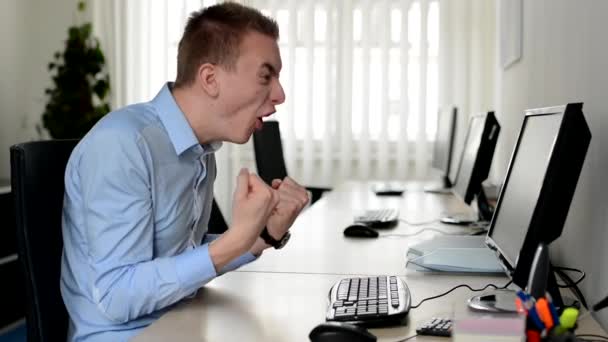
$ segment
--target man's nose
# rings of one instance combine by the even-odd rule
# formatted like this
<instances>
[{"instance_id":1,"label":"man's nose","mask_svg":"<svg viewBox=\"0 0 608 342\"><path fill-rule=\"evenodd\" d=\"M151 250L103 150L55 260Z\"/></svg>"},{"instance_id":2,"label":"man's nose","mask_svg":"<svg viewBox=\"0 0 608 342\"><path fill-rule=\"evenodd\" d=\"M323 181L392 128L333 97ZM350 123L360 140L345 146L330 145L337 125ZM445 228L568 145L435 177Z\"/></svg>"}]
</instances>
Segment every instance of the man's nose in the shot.
<instances>
[{"instance_id":1,"label":"man's nose","mask_svg":"<svg viewBox=\"0 0 608 342\"><path fill-rule=\"evenodd\" d=\"M277 105L281 104L286 101L285 100L285 94L282 86L279 80L277 79L272 91L271 98L273 105Z\"/></svg>"}]
</instances>

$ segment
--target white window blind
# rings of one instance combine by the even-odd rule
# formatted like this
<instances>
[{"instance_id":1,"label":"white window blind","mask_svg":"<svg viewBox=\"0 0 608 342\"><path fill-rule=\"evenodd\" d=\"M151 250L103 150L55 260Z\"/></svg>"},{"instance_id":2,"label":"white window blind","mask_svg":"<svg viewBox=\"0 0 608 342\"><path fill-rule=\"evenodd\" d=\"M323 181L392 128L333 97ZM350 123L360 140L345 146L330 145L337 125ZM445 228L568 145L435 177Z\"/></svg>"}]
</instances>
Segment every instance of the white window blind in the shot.
<instances>
[{"instance_id":1,"label":"white window blind","mask_svg":"<svg viewBox=\"0 0 608 342\"><path fill-rule=\"evenodd\" d=\"M429 175L431 143L435 133L438 96L438 59L440 2L436 0L250 0L241 2L257 8L276 19L280 28L280 46L283 62L281 78L287 97L286 102L278 108L275 118L280 121L285 157L290 175L306 185L333 185L345 179L423 179ZM110 49L109 59L114 86L115 106L149 100L165 81L175 79L177 45L190 12L217 2L212 0L97 0L94 21ZM219 185L229 189L233 187L233 179L241 166L248 165L255 169L251 145L233 146L228 144L219 152L219 167L230 172L220 174Z\"/></svg>"}]
</instances>

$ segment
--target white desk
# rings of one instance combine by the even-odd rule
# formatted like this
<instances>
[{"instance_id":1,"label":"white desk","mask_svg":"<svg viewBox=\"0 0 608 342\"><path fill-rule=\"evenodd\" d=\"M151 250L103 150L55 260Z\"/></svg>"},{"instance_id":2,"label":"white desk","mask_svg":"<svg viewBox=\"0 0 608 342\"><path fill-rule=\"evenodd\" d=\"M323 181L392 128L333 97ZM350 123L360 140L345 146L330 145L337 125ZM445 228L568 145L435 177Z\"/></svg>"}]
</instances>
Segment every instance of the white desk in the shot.
<instances>
[{"instance_id":1,"label":"white desk","mask_svg":"<svg viewBox=\"0 0 608 342\"><path fill-rule=\"evenodd\" d=\"M432 231L426 231L418 235L409 237L383 237L375 239L359 238L345 238L342 232L345 227L352 223L355 215L368 209L387 208L399 208L401 217L410 222L426 222L441 218L446 213L470 212L470 208L452 195L430 194L419 191L407 192L401 197L377 197L371 192L369 183L355 182L347 182L338 187L302 213L292 228L292 238L284 250L265 252L261 259L244 267L240 270L264 272L285 272L337 274L359 274L364 275L387 274L405 275L405 253L410 245L440 234ZM445 225L438 222L421 226L409 226L401 221L397 227L378 230L382 234L408 234L416 232L428 225L451 233L471 231L452 225Z\"/></svg>"},{"instance_id":2,"label":"white desk","mask_svg":"<svg viewBox=\"0 0 608 342\"><path fill-rule=\"evenodd\" d=\"M308 334L316 325L324 321L327 304L328 289L342 276L330 275L246 272L232 272L214 280L202 289L196 297L168 313L145 330L133 341L265 341L269 342L298 341L307 341ZM370 330L383 341L394 341L415 334L415 328L418 323L437 315L453 317L455 311L462 310L470 293L467 289L459 290L443 298L426 302L419 308L410 312L408 325L396 327ZM482 286L489 282L503 284L507 281L505 277L451 277L434 275L426 276L408 277L408 286L411 288L413 303L418 303L421 298L430 296L446 290L464 281L473 286ZM445 341L445 338L419 337L419 341Z\"/></svg>"},{"instance_id":3,"label":"white desk","mask_svg":"<svg viewBox=\"0 0 608 342\"><path fill-rule=\"evenodd\" d=\"M508 282L506 276L481 276L432 274L405 270L405 254L408 244L437 235L432 231L409 238L349 239L342 236L342 229L351 222L354 214L368 208L391 206L400 208L401 216L411 221L423 221L438 218L441 212L462 212L468 209L454 197L413 192L400 197L377 197L369 191L369 184L350 182L344 184L303 213L294 226L292 239L284 250L267 252L256 262L214 280L201 289L195 298L183 302L137 336L133 341L308 341L308 333L325 318L328 292L331 286L344 276L357 275L398 274L406 281L412 295L412 304L418 304L422 299L442 293L459 284L467 284L478 289L489 283L501 286ZM394 341L414 335L417 324L436 316L455 318L481 315L466 309L466 300L474 294L463 287L444 297L425 302L421 307L410 311L407 325L395 327L369 330L382 341ZM604 334L597 323L588 316L586 320L579 323L581 333ZM402 233L414 232L420 228L401 225L386 231ZM416 337L416 341L446 341L446 338ZM459 228L444 227L452 232Z\"/></svg>"}]
</instances>

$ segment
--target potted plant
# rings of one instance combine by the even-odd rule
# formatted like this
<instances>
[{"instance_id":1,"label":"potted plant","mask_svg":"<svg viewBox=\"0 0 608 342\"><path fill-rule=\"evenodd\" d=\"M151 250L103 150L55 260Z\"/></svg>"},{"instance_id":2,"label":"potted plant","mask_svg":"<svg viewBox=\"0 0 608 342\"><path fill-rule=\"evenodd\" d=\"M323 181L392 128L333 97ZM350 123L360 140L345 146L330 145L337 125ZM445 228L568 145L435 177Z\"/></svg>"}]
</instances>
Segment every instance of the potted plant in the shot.
<instances>
[{"instance_id":1,"label":"potted plant","mask_svg":"<svg viewBox=\"0 0 608 342\"><path fill-rule=\"evenodd\" d=\"M108 73L105 67L105 59L98 40L92 36L92 26L90 22L86 22L69 27L68 38L65 42L65 50L54 53L54 58L48 65L48 69L52 74L53 86L45 90L48 100L42 118L43 125L48 131L52 138L58 139L79 138L83 137L98 120L110 111L109 98L110 82ZM79 13L84 13L86 6L85 2L81 0L78 4Z\"/></svg>"}]
</instances>

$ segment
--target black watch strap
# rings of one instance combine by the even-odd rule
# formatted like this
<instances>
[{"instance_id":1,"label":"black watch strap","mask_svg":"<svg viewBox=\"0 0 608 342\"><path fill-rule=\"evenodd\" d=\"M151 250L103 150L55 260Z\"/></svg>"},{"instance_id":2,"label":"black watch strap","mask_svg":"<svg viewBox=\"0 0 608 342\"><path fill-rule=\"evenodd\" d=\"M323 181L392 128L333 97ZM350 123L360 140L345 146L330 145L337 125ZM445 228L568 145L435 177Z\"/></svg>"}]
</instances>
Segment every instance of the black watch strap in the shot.
<instances>
[{"instance_id":1,"label":"black watch strap","mask_svg":"<svg viewBox=\"0 0 608 342\"><path fill-rule=\"evenodd\" d=\"M271 236L266 226L263 230L260 235L260 236L266 243L270 245L276 249L279 249L283 247L287 242L290 236L290 233L286 231L285 235L278 240Z\"/></svg>"}]
</instances>

